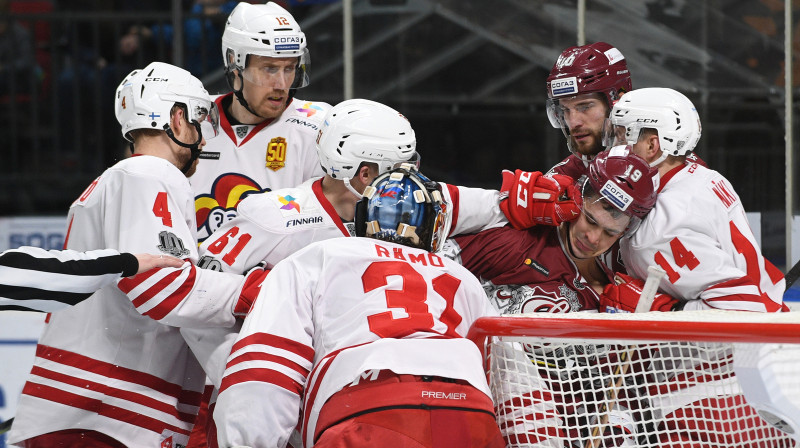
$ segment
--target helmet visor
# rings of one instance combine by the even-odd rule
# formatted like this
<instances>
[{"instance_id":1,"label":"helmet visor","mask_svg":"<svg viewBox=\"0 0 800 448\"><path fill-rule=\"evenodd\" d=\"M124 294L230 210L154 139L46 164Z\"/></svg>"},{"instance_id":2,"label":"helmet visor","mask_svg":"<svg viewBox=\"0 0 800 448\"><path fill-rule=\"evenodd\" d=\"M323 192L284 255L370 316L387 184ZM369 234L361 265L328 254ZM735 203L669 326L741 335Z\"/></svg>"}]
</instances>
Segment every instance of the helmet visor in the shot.
<instances>
[{"instance_id":1,"label":"helmet visor","mask_svg":"<svg viewBox=\"0 0 800 448\"><path fill-rule=\"evenodd\" d=\"M615 119L611 118L607 118L604 123L603 136L603 145L606 149L618 146L636 145L641 132L641 126L632 123L626 126L627 125L614 124Z\"/></svg>"},{"instance_id":2,"label":"helmet visor","mask_svg":"<svg viewBox=\"0 0 800 448\"><path fill-rule=\"evenodd\" d=\"M197 100L199 101L192 101L190 105L190 114L189 118L190 122L195 122L199 124L202 137L207 140L213 139L215 137L219 134L219 110L218 110L215 102L206 102Z\"/></svg>"},{"instance_id":3,"label":"helmet visor","mask_svg":"<svg viewBox=\"0 0 800 448\"><path fill-rule=\"evenodd\" d=\"M619 236L630 233L636 229L640 223L640 219L625 212L618 204L619 201L612 195L604 192L605 186L599 192L593 187L586 177L579 182L581 182L582 203L581 208L584 215L589 222L602 228L608 234L612 236Z\"/></svg>"},{"instance_id":4,"label":"helmet visor","mask_svg":"<svg viewBox=\"0 0 800 448\"><path fill-rule=\"evenodd\" d=\"M550 98L546 100L546 110L548 118L551 124L555 128L562 128L564 123L563 118L563 112L560 107L559 100L555 98Z\"/></svg>"},{"instance_id":5,"label":"helmet visor","mask_svg":"<svg viewBox=\"0 0 800 448\"><path fill-rule=\"evenodd\" d=\"M282 89L297 88L304 87L309 84L309 79L308 70L310 63L310 58L308 52L307 48L301 57L281 58L253 55L248 55L248 64L242 71L243 78L252 83L258 86L265 87L274 87ZM260 58L259 62L255 62L254 58ZM291 64L289 60L295 61Z\"/></svg>"},{"instance_id":6,"label":"helmet visor","mask_svg":"<svg viewBox=\"0 0 800 448\"><path fill-rule=\"evenodd\" d=\"M411 156L407 160L395 163L391 168L392 169L403 167L403 165L411 165L411 167L407 166L403 168L419 171L420 166L421 162L421 156L418 152L414 151Z\"/></svg>"}]
</instances>

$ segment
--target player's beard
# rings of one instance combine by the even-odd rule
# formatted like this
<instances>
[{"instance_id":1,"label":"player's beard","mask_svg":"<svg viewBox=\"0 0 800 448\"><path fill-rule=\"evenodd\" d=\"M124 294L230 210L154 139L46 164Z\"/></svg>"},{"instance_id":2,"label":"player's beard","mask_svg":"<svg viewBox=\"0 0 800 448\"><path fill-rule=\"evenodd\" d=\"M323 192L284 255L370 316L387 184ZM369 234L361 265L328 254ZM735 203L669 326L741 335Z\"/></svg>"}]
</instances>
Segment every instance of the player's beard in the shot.
<instances>
[{"instance_id":1,"label":"player's beard","mask_svg":"<svg viewBox=\"0 0 800 448\"><path fill-rule=\"evenodd\" d=\"M602 145L602 137L599 132L592 131L591 134L591 140L583 139L580 143L572 136L569 137L570 141L570 149L582 155L591 156L596 155L605 149Z\"/></svg>"},{"instance_id":2,"label":"player's beard","mask_svg":"<svg viewBox=\"0 0 800 448\"><path fill-rule=\"evenodd\" d=\"M252 102L247 98L248 103L253 110L261 117L267 120L274 119L281 115L286 108L289 92L285 91L274 90L266 94L258 97L257 100ZM275 101L279 98L279 102Z\"/></svg>"},{"instance_id":3,"label":"player's beard","mask_svg":"<svg viewBox=\"0 0 800 448\"><path fill-rule=\"evenodd\" d=\"M182 170L191 159L191 150L187 148L183 148L185 149L179 153L178 168ZM188 171L184 173L187 178L192 176L196 172L197 166L199 162L199 158L193 161Z\"/></svg>"},{"instance_id":4,"label":"player's beard","mask_svg":"<svg viewBox=\"0 0 800 448\"><path fill-rule=\"evenodd\" d=\"M192 164L188 171L185 174L185 175L188 179L190 177L196 172L199 161L199 159L196 159Z\"/></svg>"}]
</instances>

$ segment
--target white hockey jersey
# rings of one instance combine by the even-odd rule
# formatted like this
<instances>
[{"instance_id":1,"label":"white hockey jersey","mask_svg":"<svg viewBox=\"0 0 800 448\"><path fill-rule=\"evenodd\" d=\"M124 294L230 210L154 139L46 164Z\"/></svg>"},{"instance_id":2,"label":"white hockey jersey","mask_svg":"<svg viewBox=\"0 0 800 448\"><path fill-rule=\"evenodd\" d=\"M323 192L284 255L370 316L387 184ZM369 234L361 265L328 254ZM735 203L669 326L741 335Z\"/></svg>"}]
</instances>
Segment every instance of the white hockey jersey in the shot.
<instances>
[{"instance_id":1,"label":"white hockey jersey","mask_svg":"<svg viewBox=\"0 0 800 448\"><path fill-rule=\"evenodd\" d=\"M64 429L77 428L96 430L112 437L129 447L157 447L168 442L173 446L186 443L204 386L205 374L175 326L233 326L232 305L244 280L242 276L199 270L190 262L180 268L157 269L137 276L120 280L120 285L131 281L131 299L115 285L106 286L79 305L52 315L38 344L33 368L21 396L9 440L13 443L35 436ZM123 160L107 170L88 187L70 208L66 247L82 251L109 247L132 253L166 253L192 261L197 261L193 196L188 180L173 164L161 158L142 155ZM185 299L194 291L192 301Z\"/></svg>"},{"instance_id":2,"label":"white hockey jersey","mask_svg":"<svg viewBox=\"0 0 800 448\"><path fill-rule=\"evenodd\" d=\"M659 265L667 272L658 289L662 292L686 301L685 309L722 309L767 312L780 311L783 307L782 298L785 288L785 281L781 272L762 256L760 249L750 228L740 199L731 185L721 174L695 163L677 168L663 177L656 204L632 236L621 240L623 258L626 268L634 276L645 280L649 265Z\"/></svg>"},{"instance_id":3,"label":"white hockey jersey","mask_svg":"<svg viewBox=\"0 0 800 448\"><path fill-rule=\"evenodd\" d=\"M228 362L214 416L221 446L284 447L297 423L302 401L302 430L305 446L312 446L314 430L321 408L329 397L370 369L387 369L399 374L431 375L465 380L485 394L489 394L480 354L475 345L464 337L472 324L478 317L498 315L486 298L480 284L466 269L454 262L423 250L367 238L331 239L310 245L276 265L268 277L254 306L244 323ZM532 408L527 421L535 423Z\"/></svg>"},{"instance_id":4,"label":"white hockey jersey","mask_svg":"<svg viewBox=\"0 0 800 448\"><path fill-rule=\"evenodd\" d=\"M200 264L203 268L238 273L243 273L262 262L269 268L293 253L314 242L337 237L354 235L354 223L343 223L332 205L322 193L322 179L313 179L293 188L248 196L239 206L239 215L219 228L200 248L201 260ZM445 225L445 234L459 234L475 232L487 228L504 225L507 221L498 207L498 192L494 191L441 184L444 198L449 208Z\"/></svg>"},{"instance_id":5,"label":"white hockey jersey","mask_svg":"<svg viewBox=\"0 0 800 448\"><path fill-rule=\"evenodd\" d=\"M202 242L222 224L236 215L236 207L240 200L248 194L293 187L311 178L323 175L316 149L315 141L322 122L330 107L328 103L307 101L295 98L280 116L271 121L256 125L231 125L222 103L231 101L233 93L217 97L215 101L220 111L220 126L222 131L218 137L208 141L200 156L201 162L190 180L194 193L197 218L198 240Z\"/></svg>"},{"instance_id":6,"label":"white hockey jersey","mask_svg":"<svg viewBox=\"0 0 800 448\"><path fill-rule=\"evenodd\" d=\"M321 179L312 179L296 187L247 196L240 204L237 216L225 223L208 239L201 245L199 266L205 269L241 274L261 263L270 268L285 258L312 243L333 238L354 236L354 223L344 223L323 193ZM497 205L498 191L454 186L441 184L445 201L450 204L445 225L445 233L467 233L505 224L505 218ZM218 387L226 358L235 339L235 330L183 328L182 333L200 360L213 384Z\"/></svg>"}]
</instances>

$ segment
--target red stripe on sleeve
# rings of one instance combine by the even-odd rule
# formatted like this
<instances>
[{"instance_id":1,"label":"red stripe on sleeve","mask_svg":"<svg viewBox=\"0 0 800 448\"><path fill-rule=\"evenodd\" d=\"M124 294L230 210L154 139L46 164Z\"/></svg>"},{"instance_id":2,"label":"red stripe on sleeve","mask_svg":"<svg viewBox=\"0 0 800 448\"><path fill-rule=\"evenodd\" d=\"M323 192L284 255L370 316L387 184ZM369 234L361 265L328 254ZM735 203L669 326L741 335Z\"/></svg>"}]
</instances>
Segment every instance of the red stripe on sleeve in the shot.
<instances>
[{"instance_id":1,"label":"red stripe on sleeve","mask_svg":"<svg viewBox=\"0 0 800 448\"><path fill-rule=\"evenodd\" d=\"M155 274L160 272L163 269L168 269L166 268L160 268L156 269L152 269L136 275L134 276L121 279L117 284L119 289L126 294L138 286L143 283L148 279Z\"/></svg>"},{"instance_id":2,"label":"red stripe on sleeve","mask_svg":"<svg viewBox=\"0 0 800 448\"><path fill-rule=\"evenodd\" d=\"M289 351L313 363L314 353L313 348L301 343L289 339L274 335L263 333L255 333L240 340L235 343L231 351L233 353L242 348L249 345L265 345Z\"/></svg>"},{"instance_id":3,"label":"red stripe on sleeve","mask_svg":"<svg viewBox=\"0 0 800 448\"><path fill-rule=\"evenodd\" d=\"M223 378L220 389L221 394L228 388L241 383L252 382L268 383L282 388L301 397L304 386L297 381L282 373L271 369L246 369L229 374Z\"/></svg>"},{"instance_id":4,"label":"red stripe on sleeve","mask_svg":"<svg viewBox=\"0 0 800 448\"><path fill-rule=\"evenodd\" d=\"M292 369L305 376L308 376L310 369L305 368L298 364L290 360L280 356L258 352L245 352L229 361L226 368L233 366L242 362L251 361L264 361L271 362L285 366Z\"/></svg>"},{"instance_id":5,"label":"red stripe on sleeve","mask_svg":"<svg viewBox=\"0 0 800 448\"><path fill-rule=\"evenodd\" d=\"M190 263L190 272L188 278L182 282L180 286L171 294L164 299L157 305L143 314L155 320L161 320L172 311L187 297L195 285L197 272L195 266ZM174 280L181 272L179 269L174 277L172 273L163 280L159 282L147 292L157 287L158 291L154 291L155 295L173 281L166 281L171 278Z\"/></svg>"}]
</instances>

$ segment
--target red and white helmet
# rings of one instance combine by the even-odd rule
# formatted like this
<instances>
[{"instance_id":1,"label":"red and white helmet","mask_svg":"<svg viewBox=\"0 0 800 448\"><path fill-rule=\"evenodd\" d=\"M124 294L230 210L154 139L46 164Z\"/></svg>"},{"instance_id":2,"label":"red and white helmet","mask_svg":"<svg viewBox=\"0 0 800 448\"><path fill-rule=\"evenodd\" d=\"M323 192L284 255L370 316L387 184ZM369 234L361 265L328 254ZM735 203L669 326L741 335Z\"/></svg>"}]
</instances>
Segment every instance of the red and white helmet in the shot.
<instances>
[{"instance_id":1,"label":"red and white helmet","mask_svg":"<svg viewBox=\"0 0 800 448\"><path fill-rule=\"evenodd\" d=\"M639 221L646 216L655 205L659 186L659 177L657 169L649 166L645 160L629 151L626 146L619 146L600 152L590 164L588 178L584 185L583 192L584 204L590 197L596 197L609 203L622 213L631 217L631 225Z\"/></svg>"}]
</instances>

